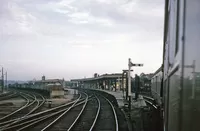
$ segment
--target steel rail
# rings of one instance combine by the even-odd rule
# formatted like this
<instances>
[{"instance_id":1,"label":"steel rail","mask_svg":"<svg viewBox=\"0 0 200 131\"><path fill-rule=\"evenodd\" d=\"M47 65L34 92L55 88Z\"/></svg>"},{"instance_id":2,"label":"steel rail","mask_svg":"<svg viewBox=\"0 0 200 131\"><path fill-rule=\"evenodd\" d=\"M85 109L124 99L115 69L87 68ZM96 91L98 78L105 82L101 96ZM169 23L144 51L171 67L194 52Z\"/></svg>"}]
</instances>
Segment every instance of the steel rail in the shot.
<instances>
[{"instance_id":1,"label":"steel rail","mask_svg":"<svg viewBox=\"0 0 200 131\"><path fill-rule=\"evenodd\" d=\"M17 93L15 92L4 96L2 96L0 97L0 101L1 101L14 97L12 96L16 96Z\"/></svg>"},{"instance_id":2,"label":"steel rail","mask_svg":"<svg viewBox=\"0 0 200 131\"><path fill-rule=\"evenodd\" d=\"M20 131L25 129L29 127L42 121L46 119L50 119L48 118L58 115L60 113L62 113L68 109L69 108L65 109L64 109L58 112L55 112L57 113L50 115L52 116L49 115L48 117L41 119L38 121L36 121L19 129L16 131ZM76 107L82 104L84 104L84 101L81 102L77 104L73 107L72 108Z\"/></svg>"},{"instance_id":3,"label":"steel rail","mask_svg":"<svg viewBox=\"0 0 200 131\"><path fill-rule=\"evenodd\" d=\"M23 116L18 118L14 121L10 122L6 125L5 125L0 128L5 128L12 125L16 123L21 119L22 119L30 114L37 109L38 105L39 104L37 103L36 107L33 108L33 109ZM23 109L30 107L32 105L37 101L38 102L40 101L38 101L37 100L36 96L34 95L31 96L30 94L22 93L28 96L33 99L33 101L25 107ZM30 100L29 99L29 101L30 101ZM21 108L21 110L22 110L22 109Z\"/></svg>"},{"instance_id":4,"label":"steel rail","mask_svg":"<svg viewBox=\"0 0 200 131\"><path fill-rule=\"evenodd\" d=\"M152 103L156 100L154 98L146 96L143 95L144 101L149 104L154 108L157 109L158 107L154 104Z\"/></svg>"},{"instance_id":5,"label":"steel rail","mask_svg":"<svg viewBox=\"0 0 200 131\"><path fill-rule=\"evenodd\" d=\"M70 110L73 108L71 107L74 107L76 103L80 100L81 96L81 94L78 99L74 102L72 106L70 107L60 115L53 121L41 130L42 131L44 131L48 129L54 124L61 118Z\"/></svg>"},{"instance_id":6,"label":"steel rail","mask_svg":"<svg viewBox=\"0 0 200 131\"><path fill-rule=\"evenodd\" d=\"M115 125L116 131L120 130L119 129L118 120L115 109L112 103L104 96L103 96L105 100L106 98L106 100L110 105L112 109L114 115L115 121Z\"/></svg>"},{"instance_id":7,"label":"steel rail","mask_svg":"<svg viewBox=\"0 0 200 131\"><path fill-rule=\"evenodd\" d=\"M156 100L154 98L143 95L142 95L144 99L147 99L152 101Z\"/></svg>"},{"instance_id":8,"label":"steel rail","mask_svg":"<svg viewBox=\"0 0 200 131\"><path fill-rule=\"evenodd\" d=\"M28 121L26 121L22 123L17 124L17 125L12 126L2 129L2 131L4 130L8 130L21 126L23 126L22 128L18 129L19 130L23 130L33 125L45 120L46 119L50 118L54 116L58 116L56 115L60 114L68 109L68 108L64 109L63 109L59 111L55 112L51 114L48 114L44 116L42 116L38 118L32 119ZM83 101L79 103L74 106L75 107L80 105L84 103L84 101ZM22 125L26 125L24 126Z\"/></svg>"},{"instance_id":9,"label":"steel rail","mask_svg":"<svg viewBox=\"0 0 200 131\"><path fill-rule=\"evenodd\" d=\"M22 118L18 118L7 121L0 123L0 125L4 125L8 123L10 123L14 121L17 121L18 119L18 122L32 118L43 114L44 115L46 113L50 113L48 112L54 111L58 109L63 108L72 104L77 100L75 100L66 104L55 107L47 110L43 111L33 114L31 114L27 116ZM81 102L83 99L80 99Z\"/></svg>"},{"instance_id":10,"label":"steel rail","mask_svg":"<svg viewBox=\"0 0 200 131\"><path fill-rule=\"evenodd\" d=\"M42 99L42 101L39 106L40 108L46 101L45 97L40 94L37 93L37 95L39 95Z\"/></svg>"},{"instance_id":11,"label":"steel rail","mask_svg":"<svg viewBox=\"0 0 200 131\"><path fill-rule=\"evenodd\" d=\"M68 131L70 131L74 126L82 114L87 104L88 100L88 95L85 93L84 93L86 96L85 102L80 112L74 121L68 129Z\"/></svg>"},{"instance_id":12,"label":"steel rail","mask_svg":"<svg viewBox=\"0 0 200 131\"><path fill-rule=\"evenodd\" d=\"M97 99L98 103L98 108L95 118L91 127L89 131L92 131L95 125L100 113L101 104L99 98L97 98L96 94L95 97Z\"/></svg>"},{"instance_id":13,"label":"steel rail","mask_svg":"<svg viewBox=\"0 0 200 131\"><path fill-rule=\"evenodd\" d=\"M39 105L40 105L40 103L36 96L34 95L33 94L34 100L33 102L35 103L36 102L37 103L35 107L25 115L22 117L24 117L32 113L37 109L38 109Z\"/></svg>"},{"instance_id":14,"label":"steel rail","mask_svg":"<svg viewBox=\"0 0 200 131\"><path fill-rule=\"evenodd\" d=\"M0 121L1 121L15 114L28 106L30 102L28 98L24 95L23 96L20 92L20 96L22 97L27 101L25 105L20 108L5 116L1 118L0 117ZM1 126L1 122L0 124Z\"/></svg>"},{"instance_id":15,"label":"steel rail","mask_svg":"<svg viewBox=\"0 0 200 131\"><path fill-rule=\"evenodd\" d=\"M157 106L155 105L151 102L145 99L144 99L146 103L150 104L153 108L157 109Z\"/></svg>"},{"instance_id":16,"label":"steel rail","mask_svg":"<svg viewBox=\"0 0 200 131\"><path fill-rule=\"evenodd\" d=\"M9 125L9 127L15 124L16 126L16 123L18 123L22 121L25 121L26 119L26 121L31 118L33 119L34 117L38 117L38 116L47 112L49 112L57 109L62 108L69 105L74 103L74 102L77 100L73 101L64 105L59 106L54 108L53 110L53 108L51 109L36 113L22 118L23 119L13 119L13 120L2 123L2 124L6 124L12 121L16 121L18 122L13 122L13 123L7 125L6 127ZM79 102L83 100L84 99L80 99L80 101ZM49 115L48 113L47 117ZM90 95L89 97L91 97Z\"/></svg>"},{"instance_id":17,"label":"steel rail","mask_svg":"<svg viewBox=\"0 0 200 131\"><path fill-rule=\"evenodd\" d=\"M0 98L10 94L14 92L7 92L5 93L0 93Z\"/></svg>"}]
</instances>

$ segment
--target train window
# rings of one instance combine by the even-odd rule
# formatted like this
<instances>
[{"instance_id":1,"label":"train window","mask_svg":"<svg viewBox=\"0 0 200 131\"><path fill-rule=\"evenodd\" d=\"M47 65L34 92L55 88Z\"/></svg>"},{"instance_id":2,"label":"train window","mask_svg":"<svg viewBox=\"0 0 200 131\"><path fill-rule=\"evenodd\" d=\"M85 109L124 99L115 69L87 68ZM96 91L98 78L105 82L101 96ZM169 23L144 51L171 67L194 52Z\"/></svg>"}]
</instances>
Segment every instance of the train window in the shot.
<instances>
[{"instance_id":1,"label":"train window","mask_svg":"<svg viewBox=\"0 0 200 131\"><path fill-rule=\"evenodd\" d=\"M175 56L177 54L179 47L179 21L180 17L179 16L180 4L179 0L177 0L177 14L176 27L176 41L175 52Z\"/></svg>"},{"instance_id":2,"label":"train window","mask_svg":"<svg viewBox=\"0 0 200 131\"><path fill-rule=\"evenodd\" d=\"M178 52L177 39L177 33L178 35L177 29L178 31L177 26L177 21L178 23L177 16L178 11L177 6L178 8L177 4L178 4L177 0L173 0L172 2L171 0L171 4L169 16L169 38L168 36L169 44L169 65L170 67L173 66L175 58L174 56L176 55L176 49Z\"/></svg>"},{"instance_id":3,"label":"train window","mask_svg":"<svg viewBox=\"0 0 200 131\"><path fill-rule=\"evenodd\" d=\"M183 68L184 74L183 78L184 84L183 82L182 105L182 116L181 121L182 119L181 127L181 131L196 131L200 129L199 119L200 117L200 92L196 89L198 89L198 74L200 71L200 50L199 52L200 46L199 42L200 40L200 25L199 27L200 21L200 1L198 0L186 0L185 11L185 22L184 49L184 66L183 64L184 70Z\"/></svg>"}]
</instances>

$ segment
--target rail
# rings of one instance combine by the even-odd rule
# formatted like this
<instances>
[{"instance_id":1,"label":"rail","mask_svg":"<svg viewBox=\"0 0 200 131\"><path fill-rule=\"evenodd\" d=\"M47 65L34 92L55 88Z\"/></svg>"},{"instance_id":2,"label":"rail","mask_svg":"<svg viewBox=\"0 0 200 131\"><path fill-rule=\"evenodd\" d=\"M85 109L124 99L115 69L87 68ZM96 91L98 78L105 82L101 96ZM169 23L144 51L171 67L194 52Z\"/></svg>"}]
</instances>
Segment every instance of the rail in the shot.
<instances>
[{"instance_id":1,"label":"rail","mask_svg":"<svg viewBox=\"0 0 200 131\"><path fill-rule=\"evenodd\" d=\"M101 104L99 99L98 99L96 95L95 96L96 100L97 98L98 104L98 108L95 118L91 127L89 131L92 131L95 125L97 120L100 113Z\"/></svg>"},{"instance_id":2,"label":"rail","mask_svg":"<svg viewBox=\"0 0 200 131\"><path fill-rule=\"evenodd\" d=\"M76 100L73 101L66 104L55 107L47 110L43 111L33 114L31 114L27 116L21 118L17 118L7 121L0 123L0 125L4 125L9 123L13 121L15 121L19 122L24 121L30 119L34 119L32 118L37 117L41 115L45 115L45 113L49 113L48 114L52 112L53 111L55 111L61 108L63 108L73 104ZM81 102L83 99L80 99Z\"/></svg>"},{"instance_id":3,"label":"rail","mask_svg":"<svg viewBox=\"0 0 200 131\"><path fill-rule=\"evenodd\" d=\"M36 118L23 122L16 125L15 125L2 129L2 131L4 130L8 130L15 129L18 127L18 129L19 127L18 131L26 129L33 125L38 124L36 123L43 122L45 120L58 115L61 113L62 113L68 109L70 108L66 108L64 109L63 109L59 111L49 114L45 115L43 115L39 114L42 116L39 116ZM83 101L79 103L74 106L74 107L80 105L81 103L82 105L84 101ZM22 128L19 128L20 126Z\"/></svg>"},{"instance_id":4,"label":"rail","mask_svg":"<svg viewBox=\"0 0 200 131\"><path fill-rule=\"evenodd\" d=\"M1 121L15 114L28 106L30 102L28 98L24 95L23 96L21 92L20 95L20 96L24 98L26 100L26 104L20 108L5 116L1 118L0 117L0 121ZM1 126L1 122L0 124Z\"/></svg>"},{"instance_id":5,"label":"rail","mask_svg":"<svg viewBox=\"0 0 200 131\"><path fill-rule=\"evenodd\" d=\"M112 108L113 113L114 115L115 121L115 125L116 131L120 130L119 129L118 120L115 109L113 105L110 101L111 100L109 100L104 96L103 96L108 102Z\"/></svg>"},{"instance_id":6,"label":"rail","mask_svg":"<svg viewBox=\"0 0 200 131\"><path fill-rule=\"evenodd\" d=\"M154 109L158 109L158 107L154 104L153 104L155 100L153 98L146 96L143 95L143 97L146 103L150 104Z\"/></svg>"},{"instance_id":7,"label":"rail","mask_svg":"<svg viewBox=\"0 0 200 131\"><path fill-rule=\"evenodd\" d=\"M35 103L36 102L37 102L35 107L30 111L21 117L18 118L14 120L12 119L3 123L0 123L0 125L5 124L5 123L7 124L3 126L0 128L5 128L9 127L14 124L16 123L25 117L32 113L37 109L40 107L40 103L36 96L33 94L31 95L27 93L21 93L24 94L25 95L22 97L26 98L29 102L30 104L27 105L23 108L22 107L19 111L18 109L17 112L11 113L8 115L7 114L7 118L9 115L9 117L24 109L29 107ZM32 100L33 98L33 101L30 103L30 101L31 100L26 97L25 96L26 95L27 96L31 98ZM44 102L43 100L42 104Z\"/></svg>"},{"instance_id":8,"label":"rail","mask_svg":"<svg viewBox=\"0 0 200 131\"><path fill-rule=\"evenodd\" d=\"M85 92L84 94L86 95L85 103L80 112L74 121L71 125L68 130L69 131L73 128L75 124L82 114L87 104L88 100L88 96Z\"/></svg>"},{"instance_id":9,"label":"rail","mask_svg":"<svg viewBox=\"0 0 200 131\"><path fill-rule=\"evenodd\" d=\"M30 114L21 118L22 119L13 119L14 122L10 124L10 123L5 126L1 127L0 126L0 130L15 130L17 129L18 131L25 130L30 127L34 125L36 125L42 122L45 122L47 119L54 120L47 125L48 126L43 127L42 131L49 130L50 128L51 127L67 113L73 108L78 106L82 104L85 104L78 109L80 110L77 117L73 120L72 124L68 126L68 131L72 130L78 123L77 123L80 118L83 114L83 110L84 112L86 109L86 105L88 108L89 104L88 101L90 100L90 96L87 95L89 94L84 93L86 96L86 98L81 98L82 96L83 95L79 94L79 97L75 100L69 103L50 109L40 112L34 114ZM98 105L98 109L96 106L95 111L95 115L93 115L93 117L91 121L91 126L87 129L91 131L95 129L94 128L99 116L101 108L101 103L99 99L96 95L94 95L96 99L95 102L96 103L98 103L94 105ZM113 116L112 114L112 119L114 120L115 124L115 130L118 131L119 129L118 120L114 105L112 103L110 100L103 96L102 96L107 102L105 103L109 103L110 107L109 108L110 112L112 109ZM41 106L44 101L41 102L41 104L38 104L38 102L37 100L35 101L36 97L34 97L33 101L34 101L37 102L37 106ZM113 118L114 115L114 119Z\"/></svg>"},{"instance_id":10,"label":"rail","mask_svg":"<svg viewBox=\"0 0 200 131\"><path fill-rule=\"evenodd\" d=\"M76 103L80 100L81 96L81 94L78 99L74 102L72 106L70 107L60 115L53 121L40 131L44 131L48 129L54 124L61 118L70 110L74 107Z\"/></svg>"}]
</instances>

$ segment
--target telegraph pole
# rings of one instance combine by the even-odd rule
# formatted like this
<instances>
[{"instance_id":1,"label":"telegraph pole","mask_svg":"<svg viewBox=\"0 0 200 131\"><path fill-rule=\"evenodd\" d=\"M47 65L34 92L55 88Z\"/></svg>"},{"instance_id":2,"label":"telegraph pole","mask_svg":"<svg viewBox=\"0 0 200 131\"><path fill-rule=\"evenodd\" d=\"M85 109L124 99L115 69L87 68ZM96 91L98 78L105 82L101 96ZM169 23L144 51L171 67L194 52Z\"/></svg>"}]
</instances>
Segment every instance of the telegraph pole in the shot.
<instances>
[{"instance_id":1,"label":"telegraph pole","mask_svg":"<svg viewBox=\"0 0 200 131\"><path fill-rule=\"evenodd\" d=\"M195 66L195 60L193 60L193 75L192 88L192 97L194 100L195 96L195 85L196 87L195 83L196 85L195 79L196 79Z\"/></svg>"},{"instance_id":2,"label":"telegraph pole","mask_svg":"<svg viewBox=\"0 0 200 131\"><path fill-rule=\"evenodd\" d=\"M3 67L2 68L2 93L4 90L4 78Z\"/></svg>"},{"instance_id":3,"label":"telegraph pole","mask_svg":"<svg viewBox=\"0 0 200 131\"><path fill-rule=\"evenodd\" d=\"M6 90L8 90L7 77L7 70L5 76L6 74Z\"/></svg>"}]
</instances>

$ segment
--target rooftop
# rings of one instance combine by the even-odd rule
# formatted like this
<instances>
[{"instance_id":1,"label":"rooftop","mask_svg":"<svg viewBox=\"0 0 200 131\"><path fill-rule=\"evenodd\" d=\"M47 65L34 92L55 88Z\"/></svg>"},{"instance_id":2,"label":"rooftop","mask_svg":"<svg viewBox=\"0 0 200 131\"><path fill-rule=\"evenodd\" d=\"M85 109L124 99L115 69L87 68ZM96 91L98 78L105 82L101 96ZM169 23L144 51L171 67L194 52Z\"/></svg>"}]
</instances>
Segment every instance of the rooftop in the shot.
<instances>
[{"instance_id":1,"label":"rooftop","mask_svg":"<svg viewBox=\"0 0 200 131\"><path fill-rule=\"evenodd\" d=\"M63 79L49 79L45 80L41 80L31 81L29 82L40 83L54 83L58 82L59 83L63 81Z\"/></svg>"},{"instance_id":2,"label":"rooftop","mask_svg":"<svg viewBox=\"0 0 200 131\"><path fill-rule=\"evenodd\" d=\"M100 76L96 77L87 78L77 79L73 79L70 81L89 81L101 79L106 78L117 78L122 77L122 73L116 73L112 74L104 74Z\"/></svg>"}]
</instances>

